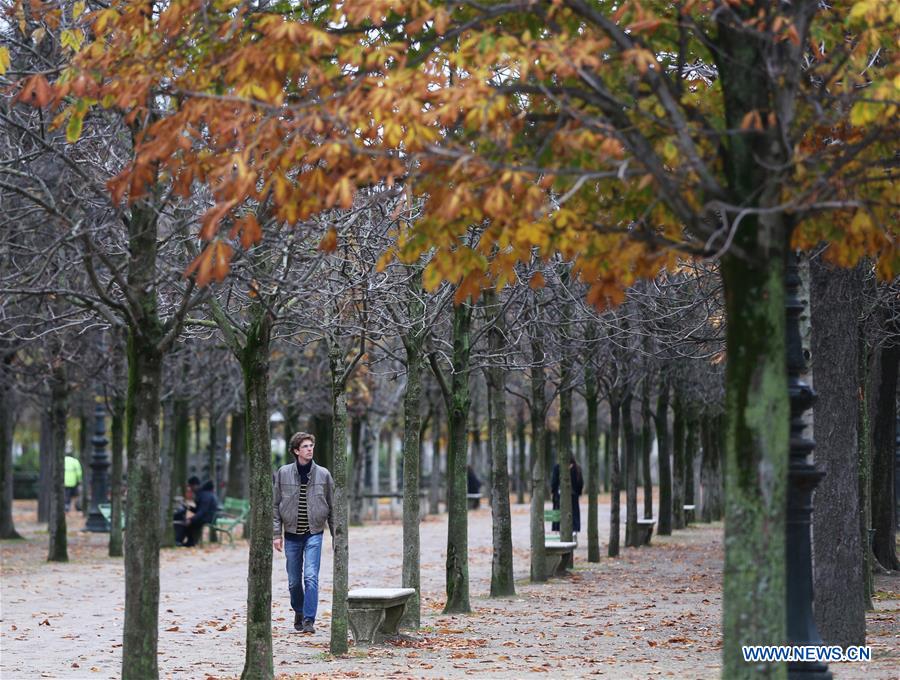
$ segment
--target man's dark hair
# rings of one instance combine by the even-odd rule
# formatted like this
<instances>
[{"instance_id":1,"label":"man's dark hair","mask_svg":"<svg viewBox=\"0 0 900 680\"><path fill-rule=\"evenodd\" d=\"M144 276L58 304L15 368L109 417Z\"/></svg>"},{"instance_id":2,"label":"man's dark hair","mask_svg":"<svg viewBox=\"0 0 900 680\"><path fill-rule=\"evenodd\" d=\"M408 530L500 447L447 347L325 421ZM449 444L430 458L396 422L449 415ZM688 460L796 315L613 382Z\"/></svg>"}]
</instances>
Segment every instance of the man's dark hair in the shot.
<instances>
[{"instance_id":1,"label":"man's dark hair","mask_svg":"<svg viewBox=\"0 0 900 680\"><path fill-rule=\"evenodd\" d=\"M191 476L188 480L188 485L191 486L199 486L200 484L200 479L196 476Z\"/></svg>"},{"instance_id":2,"label":"man's dark hair","mask_svg":"<svg viewBox=\"0 0 900 680\"><path fill-rule=\"evenodd\" d=\"M292 454L300 446L303 441L310 440L315 445L315 436L312 434L304 432L297 432L291 437L289 445L289 450Z\"/></svg>"}]
</instances>

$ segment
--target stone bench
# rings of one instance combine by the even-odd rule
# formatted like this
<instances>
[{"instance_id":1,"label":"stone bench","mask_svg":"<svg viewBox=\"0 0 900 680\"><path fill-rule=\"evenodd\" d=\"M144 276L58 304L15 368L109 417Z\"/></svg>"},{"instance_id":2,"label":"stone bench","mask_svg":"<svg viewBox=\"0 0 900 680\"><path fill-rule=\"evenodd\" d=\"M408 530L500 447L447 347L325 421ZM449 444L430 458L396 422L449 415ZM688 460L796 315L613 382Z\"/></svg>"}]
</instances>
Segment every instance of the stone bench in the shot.
<instances>
[{"instance_id":1,"label":"stone bench","mask_svg":"<svg viewBox=\"0 0 900 680\"><path fill-rule=\"evenodd\" d=\"M574 560L574 551L577 546L577 542L551 541L545 541L545 573L547 578L558 576L564 576L567 571L567 567L572 565Z\"/></svg>"},{"instance_id":2,"label":"stone bench","mask_svg":"<svg viewBox=\"0 0 900 680\"><path fill-rule=\"evenodd\" d=\"M638 519L637 522L638 541L639 545L650 545L653 528L656 522L656 518L651 518L649 519Z\"/></svg>"},{"instance_id":3,"label":"stone bench","mask_svg":"<svg viewBox=\"0 0 900 680\"><path fill-rule=\"evenodd\" d=\"M469 509L478 509L480 506L480 501L483 496L479 493L467 493L467 501Z\"/></svg>"},{"instance_id":4,"label":"stone bench","mask_svg":"<svg viewBox=\"0 0 900 680\"><path fill-rule=\"evenodd\" d=\"M383 642L386 637L399 635L398 626L405 609L406 602L416 591L411 588L359 588L349 591L347 600L349 624L356 646L366 646Z\"/></svg>"},{"instance_id":5,"label":"stone bench","mask_svg":"<svg viewBox=\"0 0 900 680\"><path fill-rule=\"evenodd\" d=\"M683 506L685 522L686 525L692 523L695 519L694 515L696 506L692 505L685 504Z\"/></svg>"}]
</instances>

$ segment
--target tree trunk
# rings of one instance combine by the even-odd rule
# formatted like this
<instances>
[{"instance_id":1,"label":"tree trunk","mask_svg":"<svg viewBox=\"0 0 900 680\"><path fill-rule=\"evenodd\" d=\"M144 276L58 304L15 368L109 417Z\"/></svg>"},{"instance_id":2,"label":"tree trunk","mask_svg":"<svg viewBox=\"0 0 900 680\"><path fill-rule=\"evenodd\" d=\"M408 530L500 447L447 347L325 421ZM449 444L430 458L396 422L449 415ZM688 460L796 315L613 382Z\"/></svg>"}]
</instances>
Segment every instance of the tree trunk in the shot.
<instances>
[{"instance_id":1,"label":"tree trunk","mask_svg":"<svg viewBox=\"0 0 900 680\"><path fill-rule=\"evenodd\" d=\"M492 597L511 596L515 594L511 524L506 421L506 368L495 361L487 370L488 397L491 408L491 416L489 424L492 459L491 492L493 554L490 593ZM503 310L499 308L498 295L492 290L484 292L485 307L498 309L493 319L494 323L488 333L489 350L496 357L502 356L506 346L506 327Z\"/></svg>"},{"instance_id":2,"label":"tree trunk","mask_svg":"<svg viewBox=\"0 0 900 680\"><path fill-rule=\"evenodd\" d=\"M15 355L10 351L4 355L0 364L0 487L2 487L2 498L0 498L0 539L22 539L21 535L16 531L13 516L13 462L12 458L13 438L17 410L14 406L17 402L12 374L10 368Z\"/></svg>"},{"instance_id":3,"label":"tree trunk","mask_svg":"<svg viewBox=\"0 0 900 680\"><path fill-rule=\"evenodd\" d=\"M574 458L572 450L572 391L569 385L571 378L571 360L564 354L560 367L560 374L561 386L559 400L559 425L556 462L559 472L560 534L560 541L573 541L573 515L571 474L569 470L570 460Z\"/></svg>"},{"instance_id":4,"label":"tree trunk","mask_svg":"<svg viewBox=\"0 0 900 680\"><path fill-rule=\"evenodd\" d=\"M126 405L126 417L128 468L125 545L125 604L122 676L124 680L144 680L158 677L157 649L158 635L160 526L158 521L147 521L160 516L159 447L160 395L162 356L155 343L137 329L131 328L128 342L128 395Z\"/></svg>"},{"instance_id":5,"label":"tree trunk","mask_svg":"<svg viewBox=\"0 0 900 680\"><path fill-rule=\"evenodd\" d=\"M38 507L37 514L38 522L45 523L49 521L49 509L52 484L52 463L54 452L52 425L52 415L49 407L41 403L40 416L39 455L38 499Z\"/></svg>"},{"instance_id":6,"label":"tree trunk","mask_svg":"<svg viewBox=\"0 0 900 680\"><path fill-rule=\"evenodd\" d=\"M543 334L540 318L533 320L531 347L532 351L531 386L532 395L530 416L531 420L531 465L532 483L530 513L530 545L531 549L530 578L532 582L546 582L546 557L544 531L545 479L546 475L545 460L545 413L546 409Z\"/></svg>"},{"instance_id":7,"label":"tree trunk","mask_svg":"<svg viewBox=\"0 0 900 680\"><path fill-rule=\"evenodd\" d=\"M350 474L352 494L350 501L350 526L363 526L364 502L364 487L366 468L366 454L363 449L362 440L363 418L358 417L353 419L351 427L350 448L352 459Z\"/></svg>"},{"instance_id":8,"label":"tree trunk","mask_svg":"<svg viewBox=\"0 0 900 680\"><path fill-rule=\"evenodd\" d=\"M876 564L872 550L870 536L870 529L872 525L871 504L871 477L872 445L870 411L871 382L869 378L869 364L870 354L865 332L865 324L858 320L857 329L858 351L856 377L860 398L857 405L857 456L859 473L857 483L860 502L858 525L861 547L864 582L864 605L867 610L875 609L872 599L874 593L873 568Z\"/></svg>"},{"instance_id":9,"label":"tree trunk","mask_svg":"<svg viewBox=\"0 0 900 680\"><path fill-rule=\"evenodd\" d=\"M609 493L611 489L611 436L609 430L605 430L604 433L603 482L603 493Z\"/></svg>"},{"instance_id":10,"label":"tree trunk","mask_svg":"<svg viewBox=\"0 0 900 680\"><path fill-rule=\"evenodd\" d=\"M784 287L785 253L781 251L766 257L759 266L749 265L732 256L725 256L722 267L726 302L728 359L725 378L727 415L725 485L726 518L723 619L723 678L784 677L784 665L753 666L744 662L741 646L751 644L784 644L786 637L786 577L785 542L789 417L786 368ZM748 234L756 234L748 224Z\"/></svg>"},{"instance_id":11,"label":"tree trunk","mask_svg":"<svg viewBox=\"0 0 900 680\"><path fill-rule=\"evenodd\" d=\"M619 555L620 533L620 505L621 479L619 461L620 431L620 418L622 411L622 402L618 392L614 391L609 398L611 422L609 436L610 484L610 529L608 551L608 557L615 557Z\"/></svg>"},{"instance_id":12,"label":"tree trunk","mask_svg":"<svg viewBox=\"0 0 900 680\"><path fill-rule=\"evenodd\" d=\"M48 562L67 562L67 528L65 506L65 487L64 483L68 405L69 392L65 365L62 359L58 359L54 362L51 381L51 421L53 448L50 470L51 486L49 509L49 537Z\"/></svg>"},{"instance_id":13,"label":"tree trunk","mask_svg":"<svg viewBox=\"0 0 900 680\"><path fill-rule=\"evenodd\" d=\"M174 400L168 397L162 401L162 428L160 454L160 525L161 547L173 547L175 543L174 527L172 521L174 510L174 498L184 493L186 478L179 481L177 476L173 473L175 438Z\"/></svg>"},{"instance_id":14,"label":"tree trunk","mask_svg":"<svg viewBox=\"0 0 900 680\"><path fill-rule=\"evenodd\" d=\"M517 504L521 505L525 503L526 475L527 466L526 455L526 426L524 408L518 408L517 413L516 434L517 450L518 454L517 459L516 489L517 493Z\"/></svg>"},{"instance_id":15,"label":"tree trunk","mask_svg":"<svg viewBox=\"0 0 900 680\"><path fill-rule=\"evenodd\" d=\"M863 546L858 528L859 516L857 433L858 384L856 379L858 343L857 320L861 313L862 269L840 270L814 260L810 262L811 285L812 366L818 397L813 407L816 467L825 473L813 496L813 574L814 610L816 625L825 644L847 646L865 644L865 586L862 560Z\"/></svg>"},{"instance_id":16,"label":"tree trunk","mask_svg":"<svg viewBox=\"0 0 900 680\"><path fill-rule=\"evenodd\" d=\"M720 453L715 432L716 420L715 416L705 415L701 421L702 458L701 465L701 478L702 502L701 519L705 522L719 521L722 517L723 510L722 487L722 476L720 466Z\"/></svg>"},{"instance_id":17,"label":"tree trunk","mask_svg":"<svg viewBox=\"0 0 900 680\"><path fill-rule=\"evenodd\" d=\"M112 400L111 439L111 461L110 498L111 506L109 552L109 557L123 557L123 544L122 519L124 514L122 490L122 479L124 464L125 408L125 401L119 390L121 384L117 378L117 388Z\"/></svg>"},{"instance_id":18,"label":"tree trunk","mask_svg":"<svg viewBox=\"0 0 900 680\"><path fill-rule=\"evenodd\" d=\"M680 392L676 389L673 405L673 426L672 430L673 442L673 478L672 511L673 515L672 528L676 530L684 529L686 525L684 507L685 503L686 479L685 451L686 439L686 415Z\"/></svg>"},{"instance_id":19,"label":"tree trunk","mask_svg":"<svg viewBox=\"0 0 900 680\"><path fill-rule=\"evenodd\" d=\"M586 410L587 490L588 500L587 523L587 558L589 562L600 562L598 497L600 476L599 445L598 423L599 389L595 367L589 359L585 365L585 398Z\"/></svg>"},{"instance_id":20,"label":"tree trunk","mask_svg":"<svg viewBox=\"0 0 900 680\"><path fill-rule=\"evenodd\" d=\"M695 412L691 411L687 423L687 430L685 440L684 471L684 503L687 505L692 505L696 506L695 483L695 463L699 439L699 421ZM693 520L696 516L696 510L690 514ZM687 522L687 513L685 518Z\"/></svg>"},{"instance_id":21,"label":"tree trunk","mask_svg":"<svg viewBox=\"0 0 900 680\"><path fill-rule=\"evenodd\" d=\"M241 499L248 497L245 491L248 479L247 472L247 453L245 447L246 416L241 410L234 410L231 415L230 447L228 480L226 490L226 496Z\"/></svg>"},{"instance_id":22,"label":"tree trunk","mask_svg":"<svg viewBox=\"0 0 900 680\"><path fill-rule=\"evenodd\" d=\"M659 490L659 515L657 525L657 531L659 535L671 535L673 526L673 498L671 460L671 440L669 434L668 420L669 400L669 383L664 379L660 385L655 416L655 427L658 446Z\"/></svg>"},{"instance_id":23,"label":"tree trunk","mask_svg":"<svg viewBox=\"0 0 900 680\"><path fill-rule=\"evenodd\" d=\"M245 344L239 356L245 392L245 446L250 466L250 537L247 586L247 620L245 654L245 662L241 676L242 680L269 680L274 677L271 622L272 579L273 551L272 545L273 531L271 438L269 416L268 374L272 319L263 304L256 302L251 309L251 320L247 331Z\"/></svg>"},{"instance_id":24,"label":"tree trunk","mask_svg":"<svg viewBox=\"0 0 900 680\"><path fill-rule=\"evenodd\" d=\"M632 401L631 388L628 386L621 406L625 468L626 496L626 522L625 543L626 547L636 547L640 545L637 527L637 449L634 431L632 412Z\"/></svg>"},{"instance_id":25,"label":"tree trunk","mask_svg":"<svg viewBox=\"0 0 900 680\"><path fill-rule=\"evenodd\" d=\"M329 359L332 381L331 389L332 405L332 445L333 467L332 472L335 484L333 503L334 533L333 590L332 619L330 639L330 652L335 655L344 654L348 651L348 609L347 604L349 559L348 526L347 467L347 428L348 422L346 398L346 380L342 379L345 369L341 348L337 342L331 342L329 348Z\"/></svg>"},{"instance_id":26,"label":"tree trunk","mask_svg":"<svg viewBox=\"0 0 900 680\"><path fill-rule=\"evenodd\" d=\"M653 445L652 425L650 403L650 375L644 377L642 389L641 408L642 430L641 438L642 450L642 460L643 514L644 519L653 519L652 479L651 474L651 456Z\"/></svg>"},{"instance_id":27,"label":"tree trunk","mask_svg":"<svg viewBox=\"0 0 900 680\"><path fill-rule=\"evenodd\" d=\"M90 509L90 493L93 470L91 466L92 449L91 444L91 415L85 412L87 405L86 399L81 399L78 408L80 412L79 419L79 438L78 457L81 463L83 472L83 481L80 490L82 514L86 519Z\"/></svg>"},{"instance_id":28,"label":"tree trunk","mask_svg":"<svg viewBox=\"0 0 900 680\"><path fill-rule=\"evenodd\" d=\"M403 551L402 586L416 590L407 603L402 622L404 626L415 630L419 628L421 616L419 507L421 424L420 408L421 392L422 355L424 306L421 296L421 270L417 270L410 282L407 303L408 316L414 327L404 337L406 356L407 379L404 400L403 471Z\"/></svg>"},{"instance_id":29,"label":"tree trunk","mask_svg":"<svg viewBox=\"0 0 900 680\"><path fill-rule=\"evenodd\" d=\"M431 430L432 434L432 448L431 471L429 483L429 514L436 515L440 513L441 477L441 422L440 403L435 403Z\"/></svg>"},{"instance_id":30,"label":"tree trunk","mask_svg":"<svg viewBox=\"0 0 900 680\"><path fill-rule=\"evenodd\" d=\"M872 526L874 530L874 556L885 569L897 571L900 567L896 551L896 502L894 494L894 462L896 443L898 365L900 361L900 343L896 340L882 348L880 360L881 369L876 392L875 414L872 427L873 440L872 487Z\"/></svg>"},{"instance_id":31,"label":"tree trunk","mask_svg":"<svg viewBox=\"0 0 900 680\"><path fill-rule=\"evenodd\" d=\"M468 379L470 351L470 332L471 308L463 303L455 308L453 316L453 370L448 407L449 444L448 457L448 528L446 570L446 582L447 600L443 613L466 613L470 612L469 593L467 500L467 455L466 428L470 402Z\"/></svg>"}]
</instances>

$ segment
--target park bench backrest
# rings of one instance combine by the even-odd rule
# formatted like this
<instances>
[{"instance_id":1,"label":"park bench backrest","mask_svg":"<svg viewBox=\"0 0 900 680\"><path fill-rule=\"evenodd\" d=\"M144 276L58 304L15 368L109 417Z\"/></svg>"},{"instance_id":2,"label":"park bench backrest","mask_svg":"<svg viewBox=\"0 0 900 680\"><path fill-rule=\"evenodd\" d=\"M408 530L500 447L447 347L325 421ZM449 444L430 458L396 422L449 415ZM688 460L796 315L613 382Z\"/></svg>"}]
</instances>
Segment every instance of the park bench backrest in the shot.
<instances>
[{"instance_id":1,"label":"park bench backrest","mask_svg":"<svg viewBox=\"0 0 900 680\"><path fill-rule=\"evenodd\" d=\"M230 497L225 497L221 510L225 513L241 517L249 513L250 505L249 500L241 499Z\"/></svg>"}]
</instances>

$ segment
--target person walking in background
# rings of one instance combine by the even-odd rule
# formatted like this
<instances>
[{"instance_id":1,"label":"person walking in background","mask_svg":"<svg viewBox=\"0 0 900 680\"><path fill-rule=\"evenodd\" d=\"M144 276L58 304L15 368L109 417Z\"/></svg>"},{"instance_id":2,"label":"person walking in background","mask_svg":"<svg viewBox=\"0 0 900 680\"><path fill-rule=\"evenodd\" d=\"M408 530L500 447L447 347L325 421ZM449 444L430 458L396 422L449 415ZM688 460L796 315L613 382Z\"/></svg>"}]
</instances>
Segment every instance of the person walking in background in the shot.
<instances>
[{"instance_id":1,"label":"person walking in background","mask_svg":"<svg viewBox=\"0 0 900 680\"><path fill-rule=\"evenodd\" d=\"M318 601L318 579L324 530L327 521L333 542L334 536L333 503L334 481L329 471L313 461L315 438L311 433L299 432L290 438L289 450L295 458L294 462L284 465L276 472L273 488L273 549L285 552L291 606L294 612L294 629L304 633L313 633Z\"/></svg>"},{"instance_id":2,"label":"person walking in background","mask_svg":"<svg viewBox=\"0 0 900 680\"><path fill-rule=\"evenodd\" d=\"M581 469L573 457L571 456L569 466L571 482L572 510L572 521L573 533L576 534L580 532L580 514L579 497L583 490L583 477ZM559 466L557 462L552 469L551 481L552 503L553 509L560 509L560 483ZM552 530L559 531L559 522L552 522Z\"/></svg>"},{"instance_id":3,"label":"person walking in background","mask_svg":"<svg viewBox=\"0 0 900 680\"><path fill-rule=\"evenodd\" d=\"M71 500L73 497L78 498L79 488L83 478L83 471L80 461L76 458L67 454L64 459L64 480L65 492L64 501L66 513L70 508ZM78 500L76 500L76 509L80 509Z\"/></svg>"}]
</instances>

